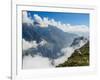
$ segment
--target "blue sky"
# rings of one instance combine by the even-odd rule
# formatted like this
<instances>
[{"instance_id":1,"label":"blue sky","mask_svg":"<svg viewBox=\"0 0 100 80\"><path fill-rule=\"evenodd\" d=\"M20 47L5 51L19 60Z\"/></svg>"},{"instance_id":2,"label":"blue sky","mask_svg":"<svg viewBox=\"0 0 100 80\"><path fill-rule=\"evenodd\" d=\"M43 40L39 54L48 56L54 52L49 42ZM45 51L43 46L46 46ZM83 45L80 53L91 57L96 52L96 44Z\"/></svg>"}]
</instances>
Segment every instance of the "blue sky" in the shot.
<instances>
[{"instance_id":1,"label":"blue sky","mask_svg":"<svg viewBox=\"0 0 100 80\"><path fill-rule=\"evenodd\" d=\"M34 14L38 14L39 16L43 18L44 17L48 17L50 19L54 19L56 21L60 21L61 23L75 25L84 25L89 26L89 14L87 13L69 13L65 12L67 13L57 12L47 12L33 11L27 11L34 20L33 16Z\"/></svg>"}]
</instances>

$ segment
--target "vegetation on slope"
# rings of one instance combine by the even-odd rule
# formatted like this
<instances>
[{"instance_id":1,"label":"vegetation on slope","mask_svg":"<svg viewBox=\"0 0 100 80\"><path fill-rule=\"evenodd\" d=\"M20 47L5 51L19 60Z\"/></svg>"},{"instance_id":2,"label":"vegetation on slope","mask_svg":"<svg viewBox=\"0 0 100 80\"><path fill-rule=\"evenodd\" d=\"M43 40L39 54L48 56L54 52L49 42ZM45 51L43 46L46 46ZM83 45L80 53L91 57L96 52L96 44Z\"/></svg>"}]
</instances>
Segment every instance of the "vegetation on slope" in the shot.
<instances>
[{"instance_id":1,"label":"vegetation on slope","mask_svg":"<svg viewBox=\"0 0 100 80\"><path fill-rule=\"evenodd\" d=\"M68 60L61 64L60 64L57 66L55 67L68 67L81 66L89 66L89 42L86 43L88 44L86 44L78 50L75 50L71 57L68 58ZM81 54L79 52L80 50Z\"/></svg>"}]
</instances>

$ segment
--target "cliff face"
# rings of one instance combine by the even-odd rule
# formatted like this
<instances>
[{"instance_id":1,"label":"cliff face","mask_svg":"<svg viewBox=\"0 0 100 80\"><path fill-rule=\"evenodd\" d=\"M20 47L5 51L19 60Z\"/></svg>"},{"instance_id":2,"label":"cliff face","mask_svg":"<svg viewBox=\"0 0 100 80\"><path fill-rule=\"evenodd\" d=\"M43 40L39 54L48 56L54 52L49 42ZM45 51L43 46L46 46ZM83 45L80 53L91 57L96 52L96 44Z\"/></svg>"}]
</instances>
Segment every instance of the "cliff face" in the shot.
<instances>
[{"instance_id":1,"label":"cliff face","mask_svg":"<svg viewBox=\"0 0 100 80\"><path fill-rule=\"evenodd\" d=\"M87 42L84 46L77 50L75 50L71 57L68 58L68 60L61 64L60 64L57 66L55 67L70 67L74 66L72 67L77 66L89 66L89 53L90 55L89 50L89 42ZM81 53L81 54L80 55L80 53Z\"/></svg>"}]
</instances>

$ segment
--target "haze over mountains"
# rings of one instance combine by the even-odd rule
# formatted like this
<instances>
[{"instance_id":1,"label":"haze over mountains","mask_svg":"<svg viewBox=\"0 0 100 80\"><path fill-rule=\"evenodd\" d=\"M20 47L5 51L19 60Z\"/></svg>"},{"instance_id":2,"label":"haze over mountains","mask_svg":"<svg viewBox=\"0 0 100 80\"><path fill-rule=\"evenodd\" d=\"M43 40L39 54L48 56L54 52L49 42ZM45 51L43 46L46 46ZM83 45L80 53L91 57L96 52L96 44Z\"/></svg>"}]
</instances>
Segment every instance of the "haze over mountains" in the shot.
<instances>
[{"instance_id":1,"label":"haze over mountains","mask_svg":"<svg viewBox=\"0 0 100 80\"><path fill-rule=\"evenodd\" d=\"M40 68L51 67L55 67L57 65L62 63L71 56L74 51L75 50L81 47L87 43L88 42L89 32L89 27L88 27L84 25L73 25L73 26L69 24L62 24L61 22L57 22L53 19L51 19L51 20L46 17L45 18L41 18L39 15L35 14L32 16L34 16L34 20L29 17L28 16L27 12L23 12L23 17L22 30L23 50L23 68Z\"/></svg>"}]
</instances>

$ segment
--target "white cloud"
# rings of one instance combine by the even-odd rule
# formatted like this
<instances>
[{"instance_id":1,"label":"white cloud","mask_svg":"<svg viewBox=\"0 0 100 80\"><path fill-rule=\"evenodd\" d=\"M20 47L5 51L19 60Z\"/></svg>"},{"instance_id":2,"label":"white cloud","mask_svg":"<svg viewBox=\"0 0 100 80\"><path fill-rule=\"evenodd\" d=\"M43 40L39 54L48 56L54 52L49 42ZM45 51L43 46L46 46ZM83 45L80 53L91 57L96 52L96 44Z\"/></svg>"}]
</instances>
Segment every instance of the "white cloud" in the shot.
<instances>
[{"instance_id":1,"label":"white cloud","mask_svg":"<svg viewBox=\"0 0 100 80\"><path fill-rule=\"evenodd\" d=\"M78 48L77 46L71 47L62 48L61 51L62 52L58 54L58 55L62 53L64 53L64 55L56 59L52 60L53 59L50 60L49 58L40 56L41 55L36 55L33 57L29 55L28 56L24 56L23 61L23 68L26 69L39 68L49 68L54 67L62 63L63 63L68 60L68 59L73 53L76 49L78 49L83 46L86 42L82 42L81 40L80 45ZM28 43L26 44L30 47L27 48L32 47L34 46L32 45L33 46L29 45L32 43ZM46 41L43 41L43 46L45 43L44 42ZM52 66L52 62L53 60L53 64ZM39 54L41 54L40 52ZM42 46L42 43L41 44ZM39 45L40 45L40 44L39 43Z\"/></svg>"},{"instance_id":2,"label":"white cloud","mask_svg":"<svg viewBox=\"0 0 100 80\"><path fill-rule=\"evenodd\" d=\"M77 49L79 49L80 48L87 43L87 40L82 41L84 40L82 40L78 43L80 44L75 46L63 48L61 50L62 54L63 53L65 54L61 57L59 57L59 58L54 60L55 62L54 63L56 66L62 63L63 63L68 60L69 56L70 58L71 56L74 52L76 50L77 50L80 52L78 53L82 53Z\"/></svg>"},{"instance_id":3,"label":"white cloud","mask_svg":"<svg viewBox=\"0 0 100 80\"><path fill-rule=\"evenodd\" d=\"M30 42L23 39L23 46L22 44L23 50L26 50L30 48L37 48L38 44L37 45L36 41L32 41Z\"/></svg>"},{"instance_id":4,"label":"white cloud","mask_svg":"<svg viewBox=\"0 0 100 80\"><path fill-rule=\"evenodd\" d=\"M28 16L28 15L27 11L23 11L22 15L23 13L23 18L22 19L23 23L27 23L28 25L32 24L33 26L33 20L29 17Z\"/></svg>"},{"instance_id":5,"label":"white cloud","mask_svg":"<svg viewBox=\"0 0 100 80\"><path fill-rule=\"evenodd\" d=\"M65 24L61 24L59 21L57 28L58 28L64 31L65 32L73 33L81 36L84 35L82 36L87 35L88 35L89 29L89 27L85 25L77 25Z\"/></svg>"},{"instance_id":6,"label":"white cloud","mask_svg":"<svg viewBox=\"0 0 100 80\"><path fill-rule=\"evenodd\" d=\"M65 32L67 32L77 34L83 36L81 35L87 35L89 31L89 27L85 25L73 25L69 24L65 23L67 24L63 24L59 21L55 21L54 19L49 19L46 17L43 18L43 19L38 15L35 14L34 16L35 20L36 21L40 23L40 27L48 27L48 25L51 25L56 27L64 31ZM84 34L84 33L85 33L86 34Z\"/></svg>"},{"instance_id":7,"label":"white cloud","mask_svg":"<svg viewBox=\"0 0 100 80\"><path fill-rule=\"evenodd\" d=\"M74 49L72 47L68 47L66 48L61 49L62 54L63 53L68 57L70 57L72 55L70 54L74 52Z\"/></svg>"},{"instance_id":8,"label":"white cloud","mask_svg":"<svg viewBox=\"0 0 100 80\"><path fill-rule=\"evenodd\" d=\"M66 47L68 48L64 48L60 51L63 53L64 53L64 55L58 58L53 60L53 66L52 64L52 60L48 59L50 58L39 56L40 55L36 55L33 57L29 55L28 56L24 56L23 61L23 69L28 69L41 68L52 68L58 65L63 63L68 60L68 59L73 53L75 49L72 47ZM59 54L60 54L60 53L59 52Z\"/></svg>"},{"instance_id":9,"label":"white cloud","mask_svg":"<svg viewBox=\"0 0 100 80\"><path fill-rule=\"evenodd\" d=\"M75 50L71 47L69 47L61 49L61 52L65 54L63 56L56 59L54 61L55 66L59 65L59 64L63 63L68 60L68 59L72 54L74 51Z\"/></svg>"},{"instance_id":10,"label":"white cloud","mask_svg":"<svg viewBox=\"0 0 100 80\"><path fill-rule=\"evenodd\" d=\"M48 27L49 21L47 17L45 17L44 16L43 20L42 24L43 22L42 26L47 27Z\"/></svg>"},{"instance_id":11,"label":"white cloud","mask_svg":"<svg viewBox=\"0 0 100 80\"><path fill-rule=\"evenodd\" d=\"M34 21L40 23L41 24L42 23L42 19L39 15L35 14L34 15Z\"/></svg>"},{"instance_id":12,"label":"white cloud","mask_svg":"<svg viewBox=\"0 0 100 80\"><path fill-rule=\"evenodd\" d=\"M43 45L47 44L47 41L43 39L38 45L44 46Z\"/></svg>"},{"instance_id":13,"label":"white cloud","mask_svg":"<svg viewBox=\"0 0 100 80\"><path fill-rule=\"evenodd\" d=\"M86 39L82 40L80 40L80 41L77 45L73 46L74 49L78 49L85 45L86 44L88 40Z\"/></svg>"},{"instance_id":14,"label":"white cloud","mask_svg":"<svg viewBox=\"0 0 100 80\"><path fill-rule=\"evenodd\" d=\"M58 23L53 19L51 19L49 23L49 24L54 26L58 26Z\"/></svg>"},{"instance_id":15,"label":"white cloud","mask_svg":"<svg viewBox=\"0 0 100 80\"><path fill-rule=\"evenodd\" d=\"M47 42L47 41L43 39L40 43L38 43L35 41L27 41L24 39L22 39L23 45L22 46L23 50L26 50L30 48L37 48L38 45L42 46L48 43Z\"/></svg>"},{"instance_id":16,"label":"white cloud","mask_svg":"<svg viewBox=\"0 0 100 80\"><path fill-rule=\"evenodd\" d=\"M75 45L75 46L63 48L61 49L61 53L59 53L57 54L60 55L62 53L64 53L64 55L58 58L53 60L53 66L52 64L52 60L48 59L50 58L39 56L40 55L36 55L33 57L29 55L24 57L23 61L23 65L24 69L29 68L43 68L54 67L62 63L63 63L68 60L68 59L73 53L76 49L78 49L87 43L87 40L80 40L79 44ZM23 38L23 49L25 50L30 48L32 48L30 47L37 48L38 45L39 45L43 46L44 45L48 43L44 40L43 40L38 44L36 42L36 41L29 42L24 40ZM40 52L39 54L41 54Z\"/></svg>"},{"instance_id":17,"label":"white cloud","mask_svg":"<svg viewBox=\"0 0 100 80\"><path fill-rule=\"evenodd\" d=\"M54 66L52 65L50 60L48 59L50 58L47 58L37 55L34 57L29 56L25 56L23 60L23 67L24 69L31 68L40 68L53 67L64 62L65 61L70 57L76 48L80 48L78 47L74 48L72 47L69 47L61 49L61 52L64 53L64 56L58 58L54 60ZM89 27L85 25L76 25L66 24L68 23L64 24L62 24L59 20L58 22L53 19L50 20L46 17L45 17L42 19L39 15L35 14L33 15L34 17L34 21L38 22L40 25L40 27L48 27L48 25L51 25L56 27L64 31L65 32L67 32L77 34L81 36L84 35L82 36L86 35L84 36L89 36ZM43 40L38 44L37 45L36 41L33 41L29 42L23 39L23 50L26 50L33 47L33 48L37 48L38 45L41 45L42 46L46 44L47 42L44 40ZM23 23L33 24L33 20L30 18L28 16L27 12L23 12ZM82 42L80 44L81 46L79 47L83 46L84 43ZM52 45L51 43L50 45Z\"/></svg>"},{"instance_id":18,"label":"white cloud","mask_svg":"<svg viewBox=\"0 0 100 80\"><path fill-rule=\"evenodd\" d=\"M53 63L55 64L53 66L50 59L49 61L49 58L44 57L37 55L36 55L33 57L29 55L28 56L24 56L23 61L23 68L25 69L29 68L27 69L34 68L45 68L57 66L57 65L62 63L68 59L72 54L74 51L75 50L71 47L69 47L61 49L61 52L65 54L63 56L56 59L55 59ZM43 40L38 44L37 45L36 41L33 41L29 42L23 39L23 50L26 50L30 48L37 48L38 45L41 45L42 46L46 44L47 42L44 40Z\"/></svg>"},{"instance_id":19,"label":"white cloud","mask_svg":"<svg viewBox=\"0 0 100 80\"><path fill-rule=\"evenodd\" d=\"M82 36L87 35L88 35L89 31L89 27L85 25L72 25L67 23L63 24L59 21L55 21L54 19L48 19L48 17L44 17L43 20L38 14L34 14L33 17L34 17L34 21L38 22L41 28L42 27L48 27L48 25L56 26L58 28L64 31L64 32L68 32L80 35L80 36L84 35ZM23 11L23 23L33 24L33 20L29 17L28 18L28 13L25 11Z\"/></svg>"},{"instance_id":20,"label":"white cloud","mask_svg":"<svg viewBox=\"0 0 100 80\"><path fill-rule=\"evenodd\" d=\"M52 67L50 60L48 58L42 57L38 55L37 55L33 57L29 55L30 56L25 56L23 59L23 69L27 69L38 68L50 68L51 67L52 69L53 65Z\"/></svg>"}]
</instances>

